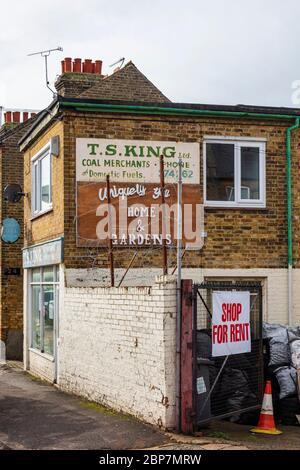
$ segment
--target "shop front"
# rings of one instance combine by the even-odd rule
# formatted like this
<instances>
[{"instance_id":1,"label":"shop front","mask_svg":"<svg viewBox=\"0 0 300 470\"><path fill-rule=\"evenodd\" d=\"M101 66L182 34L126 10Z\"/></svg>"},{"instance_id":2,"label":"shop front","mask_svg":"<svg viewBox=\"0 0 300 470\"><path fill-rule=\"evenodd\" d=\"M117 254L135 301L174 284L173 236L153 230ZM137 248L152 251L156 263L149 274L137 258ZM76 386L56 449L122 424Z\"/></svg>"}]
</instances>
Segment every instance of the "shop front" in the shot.
<instances>
[{"instance_id":1,"label":"shop front","mask_svg":"<svg viewBox=\"0 0 300 470\"><path fill-rule=\"evenodd\" d=\"M58 352L57 348L60 288L60 284L63 256L63 238L54 240L28 247L23 250L24 285L25 299L24 345L25 369L46 379L56 383L57 377L57 362Z\"/></svg>"}]
</instances>

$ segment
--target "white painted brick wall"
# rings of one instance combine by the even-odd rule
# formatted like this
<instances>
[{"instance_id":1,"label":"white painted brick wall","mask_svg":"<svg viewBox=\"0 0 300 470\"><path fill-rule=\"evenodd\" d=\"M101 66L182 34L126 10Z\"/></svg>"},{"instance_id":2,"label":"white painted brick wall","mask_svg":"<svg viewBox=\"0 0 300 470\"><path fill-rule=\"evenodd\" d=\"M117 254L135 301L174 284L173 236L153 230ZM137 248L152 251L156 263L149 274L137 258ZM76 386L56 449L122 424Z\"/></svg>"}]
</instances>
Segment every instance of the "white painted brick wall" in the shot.
<instances>
[{"instance_id":1,"label":"white painted brick wall","mask_svg":"<svg viewBox=\"0 0 300 470\"><path fill-rule=\"evenodd\" d=\"M176 301L176 285L172 277L158 278L153 287L91 288L65 288L60 316L59 379L59 386L65 390L104 404L118 410L132 414L150 423L172 429L175 424L175 349Z\"/></svg>"},{"instance_id":2,"label":"white painted brick wall","mask_svg":"<svg viewBox=\"0 0 300 470\"><path fill-rule=\"evenodd\" d=\"M43 379L48 381L53 382L55 377L55 368L54 361L45 357L45 355L42 355L37 352L33 351L29 351L29 368L31 373Z\"/></svg>"},{"instance_id":3,"label":"white painted brick wall","mask_svg":"<svg viewBox=\"0 0 300 470\"><path fill-rule=\"evenodd\" d=\"M191 279L196 282L201 282L206 278L232 278L249 279L261 281L263 286L264 320L273 323L288 323L287 294L288 290L287 279L287 269L264 268L242 269L230 269L184 268L181 275L185 279ZM110 282L109 271L104 269L89 269L91 270L66 269L66 282L68 286L91 285L102 282L104 285ZM127 286L140 285L152 285L154 278L162 271L158 268L131 268L122 283ZM299 287L300 277L300 269L293 269L293 314L292 323L300 325L300 291ZM117 269L115 274L119 280L125 271L121 269Z\"/></svg>"}]
</instances>

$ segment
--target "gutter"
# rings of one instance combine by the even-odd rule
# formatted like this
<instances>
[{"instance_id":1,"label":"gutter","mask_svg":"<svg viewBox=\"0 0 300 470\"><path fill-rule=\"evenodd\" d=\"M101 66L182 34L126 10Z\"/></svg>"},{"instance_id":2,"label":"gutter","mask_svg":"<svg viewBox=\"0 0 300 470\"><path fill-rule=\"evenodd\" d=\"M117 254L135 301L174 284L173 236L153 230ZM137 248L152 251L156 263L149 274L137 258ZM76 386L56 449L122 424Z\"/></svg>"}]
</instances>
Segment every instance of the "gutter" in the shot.
<instances>
[{"instance_id":1,"label":"gutter","mask_svg":"<svg viewBox=\"0 0 300 470\"><path fill-rule=\"evenodd\" d=\"M159 106L112 104L102 103L69 102L64 101L60 103L60 107L71 107L78 111L98 112L129 113L144 114L167 115L182 115L199 116L222 117L245 118L289 120L294 119L298 116L288 114L268 113L260 113L248 111L243 112L241 111L223 111L203 109L179 108L175 108Z\"/></svg>"},{"instance_id":2,"label":"gutter","mask_svg":"<svg viewBox=\"0 0 300 470\"><path fill-rule=\"evenodd\" d=\"M292 183L291 158L292 154L291 149L291 132L299 128L300 124L300 118L296 117L294 125L286 129L286 156L287 188L287 228L288 250L288 323L291 327L293 319L293 253L292 223Z\"/></svg>"}]
</instances>

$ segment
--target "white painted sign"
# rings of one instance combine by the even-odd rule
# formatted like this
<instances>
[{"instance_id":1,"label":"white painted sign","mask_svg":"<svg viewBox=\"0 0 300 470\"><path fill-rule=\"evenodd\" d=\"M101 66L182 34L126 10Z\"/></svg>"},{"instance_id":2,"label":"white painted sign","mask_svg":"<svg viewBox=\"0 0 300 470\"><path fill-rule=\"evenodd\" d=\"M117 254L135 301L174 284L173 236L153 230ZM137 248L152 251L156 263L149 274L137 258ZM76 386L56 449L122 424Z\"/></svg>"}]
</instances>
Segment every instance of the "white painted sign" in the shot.
<instances>
[{"instance_id":1,"label":"white painted sign","mask_svg":"<svg viewBox=\"0 0 300 470\"><path fill-rule=\"evenodd\" d=\"M223 356L248 352L251 352L250 317L250 292L232 291L214 291L213 296L212 334L212 357Z\"/></svg>"},{"instance_id":2,"label":"white painted sign","mask_svg":"<svg viewBox=\"0 0 300 470\"><path fill-rule=\"evenodd\" d=\"M188 184L200 184L200 161L199 142L187 143L168 141L120 140L119 139L98 139L76 138L76 177L77 181L93 182L100 182L105 181L107 174L112 182L147 183L160 183L160 156L163 155L164 160L165 183L175 183L178 178L178 167L179 157L182 161L182 173L183 183Z\"/></svg>"},{"instance_id":3,"label":"white painted sign","mask_svg":"<svg viewBox=\"0 0 300 470\"><path fill-rule=\"evenodd\" d=\"M23 269L42 266L58 264L62 262L63 258L63 239L62 238L32 246L23 249Z\"/></svg>"}]
</instances>

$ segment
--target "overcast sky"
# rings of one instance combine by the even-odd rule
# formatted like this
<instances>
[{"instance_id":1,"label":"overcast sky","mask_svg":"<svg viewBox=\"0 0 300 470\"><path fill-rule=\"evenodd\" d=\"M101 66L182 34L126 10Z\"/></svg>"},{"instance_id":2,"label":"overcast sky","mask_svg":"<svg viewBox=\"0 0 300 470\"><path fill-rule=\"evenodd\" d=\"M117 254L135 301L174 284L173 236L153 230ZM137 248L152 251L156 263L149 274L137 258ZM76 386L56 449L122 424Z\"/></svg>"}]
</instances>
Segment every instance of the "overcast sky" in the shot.
<instances>
[{"instance_id":1,"label":"overcast sky","mask_svg":"<svg viewBox=\"0 0 300 470\"><path fill-rule=\"evenodd\" d=\"M46 3L40 0L6 1L0 3L1 24L0 29L0 105L17 108L44 108L51 100L52 96L45 86L44 62L40 56L27 57L29 53L62 45L64 52L53 52L49 58L49 73L52 84L60 71L60 62L64 57L102 59L104 73L112 73L108 65L123 57L130 60L173 101L203 103L234 104L238 103L279 106L291 106L292 81L300 79L300 36L299 32L300 10L299 0L144 0L52 0Z\"/></svg>"}]
</instances>

